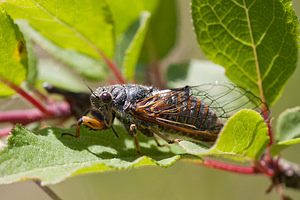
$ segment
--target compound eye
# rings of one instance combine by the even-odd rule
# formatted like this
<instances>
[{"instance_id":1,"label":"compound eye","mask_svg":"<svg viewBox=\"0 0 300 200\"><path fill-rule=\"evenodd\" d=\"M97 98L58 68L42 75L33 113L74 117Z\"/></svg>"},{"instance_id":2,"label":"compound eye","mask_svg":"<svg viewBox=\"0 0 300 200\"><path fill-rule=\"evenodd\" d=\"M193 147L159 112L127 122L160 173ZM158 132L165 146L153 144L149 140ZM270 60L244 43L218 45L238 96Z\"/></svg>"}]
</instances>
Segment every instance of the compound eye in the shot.
<instances>
[{"instance_id":1,"label":"compound eye","mask_svg":"<svg viewBox=\"0 0 300 200\"><path fill-rule=\"evenodd\" d=\"M112 97L110 93L106 92L103 92L100 96L101 103L102 102L105 104L107 104L111 102L112 101Z\"/></svg>"}]
</instances>

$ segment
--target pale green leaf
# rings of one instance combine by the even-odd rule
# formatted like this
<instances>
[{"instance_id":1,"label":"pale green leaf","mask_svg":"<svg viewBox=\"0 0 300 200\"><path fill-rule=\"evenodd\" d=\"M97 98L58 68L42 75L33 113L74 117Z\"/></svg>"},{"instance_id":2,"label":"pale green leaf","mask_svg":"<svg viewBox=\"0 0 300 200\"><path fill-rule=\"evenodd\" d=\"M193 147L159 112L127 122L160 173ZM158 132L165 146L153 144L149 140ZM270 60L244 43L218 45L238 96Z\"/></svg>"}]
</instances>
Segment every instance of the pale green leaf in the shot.
<instances>
[{"instance_id":1,"label":"pale green leaf","mask_svg":"<svg viewBox=\"0 0 300 200\"><path fill-rule=\"evenodd\" d=\"M62 133L66 132L74 134L76 129L61 129L50 127L34 133L25 129L18 124L11 133L13 135L9 138L8 145L4 150L0 152L0 184L10 183L26 179L40 179L43 185L58 183L71 176L87 173L126 169L136 167L154 165L156 166L167 167L171 165L180 158L180 154L185 154L185 151L180 148L177 144L170 145L170 149L165 147L158 147L153 139L140 135L139 136L141 151L145 156L141 157L137 154L133 138L130 137L123 128L116 126L115 128L119 136L117 139L112 130L108 130L99 132L89 131L83 127L81 129L81 137L75 138L66 136L61 137Z\"/></svg>"},{"instance_id":2,"label":"pale green leaf","mask_svg":"<svg viewBox=\"0 0 300 200\"><path fill-rule=\"evenodd\" d=\"M270 147L270 151L272 156L275 156L283 150L295 144L296 144L300 143L300 138L294 138L296 139L291 139L279 142L275 144Z\"/></svg>"},{"instance_id":3,"label":"pale green leaf","mask_svg":"<svg viewBox=\"0 0 300 200\"><path fill-rule=\"evenodd\" d=\"M188 71L190 68L190 64L189 62L186 62L182 63L173 63L169 66L168 66L166 74L167 82L174 82L180 80L186 80L188 72Z\"/></svg>"},{"instance_id":4,"label":"pale green leaf","mask_svg":"<svg viewBox=\"0 0 300 200\"><path fill-rule=\"evenodd\" d=\"M128 0L107 0L108 3L115 20L115 26L116 38L117 38L128 29L128 28L139 16L142 11L147 11L151 13L152 14L156 9L159 3L159 0L134 0L136 1Z\"/></svg>"},{"instance_id":5,"label":"pale green leaf","mask_svg":"<svg viewBox=\"0 0 300 200\"><path fill-rule=\"evenodd\" d=\"M18 25L24 36L24 38L26 42L26 47L28 54L28 67L26 80L27 86L32 87L30 86L34 86L37 79L38 73L38 68L37 64L38 62L35 54L33 45L31 39L26 36L23 31L21 27Z\"/></svg>"},{"instance_id":6,"label":"pale green leaf","mask_svg":"<svg viewBox=\"0 0 300 200\"><path fill-rule=\"evenodd\" d=\"M281 114L280 115L278 119L277 128L278 137L277 140L279 142L292 139L300 138L300 107L294 107L296 108L289 109L285 111Z\"/></svg>"},{"instance_id":7,"label":"pale green leaf","mask_svg":"<svg viewBox=\"0 0 300 200\"><path fill-rule=\"evenodd\" d=\"M277 99L280 95L285 84L296 68L296 64L298 52L298 21L291 4L291 0L260 0L236 1L218 0L214 1L204 0L192 0L192 14L195 30L199 44L206 56L214 62L221 65L226 68L226 75L233 81L241 84L248 88L258 96L263 95L269 104L274 104Z\"/></svg>"},{"instance_id":8,"label":"pale green leaf","mask_svg":"<svg viewBox=\"0 0 300 200\"><path fill-rule=\"evenodd\" d=\"M150 13L148 12L142 12L140 16L136 21L132 23L125 33L120 36L119 41L117 44L116 48L115 57L117 64L123 71L127 79L134 79L135 69L140 53L148 28L148 26L150 18Z\"/></svg>"},{"instance_id":9,"label":"pale green leaf","mask_svg":"<svg viewBox=\"0 0 300 200\"><path fill-rule=\"evenodd\" d=\"M41 58L40 60L39 58L38 69L39 73L38 76L38 80L42 82L46 82L57 87L65 89L70 91L77 92L84 91L87 89L82 79L74 74L70 73L70 70L67 69L62 66L59 62L55 62L53 59Z\"/></svg>"},{"instance_id":10,"label":"pale green leaf","mask_svg":"<svg viewBox=\"0 0 300 200\"><path fill-rule=\"evenodd\" d=\"M229 81L227 77L226 77L224 73L226 71L222 67L210 61L204 60L192 60L187 64L181 65L177 65L177 67L171 66L168 69L168 75L169 77L171 73L178 73L177 77L175 80L169 79L169 87L173 88L180 87L187 85L193 86L208 83L212 83L217 81L222 82ZM179 76L178 75L181 75L181 77Z\"/></svg>"},{"instance_id":11,"label":"pale green leaf","mask_svg":"<svg viewBox=\"0 0 300 200\"><path fill-rule=\"evenodd\" d=\"M272 146L271 146L270 150L272 154L273 155L277 155L279 152L288 147L295 144L300 143L300 107L294 107L296 108L289 109L284 112L280 115L278 119L277 130L277 143Z\"/></svg>"},{"instance_id":12,"label":"pale green leaf","mask_svg":"<svg viewBox=\"0 0 300 200\"><path fill-rule=\"evenodd\" d=\"M31 25L44 36L56 44L64 48L73 49L93 57L99 58L100 56L98 51L100 51L108 57L112 58L114 50L114 22L108 5L105 0L85 0L75 1L71 0L61 1L46 0L42 1L32 0L26 0L22 1L14 0L8 0L2 4L9 14L15 19L27 19Z\"/></svg>"},{"instance_id":13,"label":"pale green leaf","mask_svg":"<svg viewBox=\"0 0 300 200\"><path fill-rule=\"evenodd\" d=\"M15 85L19 85L26 79L28 62L27 57L27 52L26 48L25 41L22 34L17 26L6 12L5 12L0 5L0 78L15 84ZM8 96L14 94L15 92L7 86L0 81L0 96Z\"/></svg>"},{"instance_id":14,"label":"pale green leaf","mask_svg":"<svg viewBox=\"0 0 300 200\"><path fill-rule=\"evenodd\" d=\"M256 112L252 110L245 109L240 111L230 118L226 123L216 142L213 147L206 152L198 154L204 156L211 156L219 158L236 160L242 162L252 160L257 160L262 154L267 146L269 142L268 131L267 126L264 122L263 118Z\"/></svg>"},{"instance_id":15,"label":"pale green leaf","mask_svg":"<svg viewBox=\"0 0 300 200\"><path fill-rule=\"evenodd\" d=\"M182 140L184 141L180 141L179 144L186 152L190 154L199 155L203 153L207 152L207 151L209 148L209 146L201 145L202 144L197 144L193 142Z\"/></svg>"},{"instance_id":16,"label":"pale green leaf","mask_svg":"<svg viewBox=\"0 0 300 200\"><path fill-rule=\"evenodd\" d=\"M66 64L80 73L86 78L90 79L95 80L103 79L107 77L107 73L105 69L105 65L103 61L99 59L95 59L85 55L73 50L68 49L64 49L56 45L30 26L27 21L23 20L17 20L16 22L25 36L33 41L48 52L58 59L62 61Z\"/></svg>"}]
</instances>

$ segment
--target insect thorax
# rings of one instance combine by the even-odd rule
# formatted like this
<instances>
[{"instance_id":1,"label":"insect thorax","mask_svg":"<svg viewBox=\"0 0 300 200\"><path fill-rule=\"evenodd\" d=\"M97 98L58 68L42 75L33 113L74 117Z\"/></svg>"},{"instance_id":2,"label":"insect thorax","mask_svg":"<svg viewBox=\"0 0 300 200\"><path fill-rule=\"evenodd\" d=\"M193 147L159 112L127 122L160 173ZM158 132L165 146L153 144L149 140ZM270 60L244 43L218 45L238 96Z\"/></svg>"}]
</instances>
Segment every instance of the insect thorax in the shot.
<instances>
[{"instance_id":1,"label":"insect thorax","mask_svg":"<svg viewBox=\"0 0 300 200\"><path fill-rule=\"evenodd\" d=\"M134 105L138 102L139 102L152 95L153 92L157 91L157 90L151 87L140 85L135 84L131 84L125 85L120 84L116 85L113 85L105 87L101 87L97 88L91 96L91 102L94 108L99 109L104 106L96 99L94 95L99 96L104 92L108 92L112 95L113 101L111 105L110 105L112 110L117 114L115 115L122 117L126 117L126 111L130 105Z\"/></svg>"}]
</instances>

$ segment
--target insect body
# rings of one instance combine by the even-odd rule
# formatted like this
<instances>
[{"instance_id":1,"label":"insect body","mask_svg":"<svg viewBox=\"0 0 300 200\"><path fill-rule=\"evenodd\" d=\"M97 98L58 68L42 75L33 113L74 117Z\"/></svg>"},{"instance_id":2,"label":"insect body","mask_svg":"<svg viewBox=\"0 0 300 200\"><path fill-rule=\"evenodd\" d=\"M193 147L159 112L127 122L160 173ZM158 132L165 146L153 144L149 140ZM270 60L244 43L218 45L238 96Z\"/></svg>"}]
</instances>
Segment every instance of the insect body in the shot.
<instances>
[{"instance_id":1,"label":"insect body","mask_svg":"<svg viewBox=\"0 0 300 200\"><path fill-rule=\"evenodd\" d=\"M152 87L134 84L122 85L113 85L105 87L100 87L93 91L90 98L92 106L91 113L95 118L84 116L78 121L76 132L76 136L65 132L64 135L79 137L81 124L85 125L95 130L104 130L112 127L115 118L119 119L124 125L129 134L134 137L137 151L141 156L137 135L137 130L146 135L154 138L158 146L162 146L158 142L154 135L161 137L170 144L181 140L179 139L168 139L168 136L174 135L178 138L186 138L197 141L209 143L213 143L216 139L226 120L234 113L238 111L242 108L247 108L258 109L262 103L259 98L243 88L230 83L223 83L221 84L215 83L213 84L206 84L198 86L187 86L182 88L163 90L158 90ZM167 132L167 135L162 134Z\"/></svg>"}]
</instances>

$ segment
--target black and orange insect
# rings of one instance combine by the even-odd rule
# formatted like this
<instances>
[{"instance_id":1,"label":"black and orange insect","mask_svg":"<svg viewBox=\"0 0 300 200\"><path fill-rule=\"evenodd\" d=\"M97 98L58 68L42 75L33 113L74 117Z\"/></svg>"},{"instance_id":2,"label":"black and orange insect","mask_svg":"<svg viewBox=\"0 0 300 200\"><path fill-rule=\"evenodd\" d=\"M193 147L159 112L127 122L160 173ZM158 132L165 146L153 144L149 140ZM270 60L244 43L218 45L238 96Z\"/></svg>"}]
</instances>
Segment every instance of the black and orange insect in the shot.
<instances>
[{"instance_id":1,"label":"black and orange insect","mask_svg":"<svg viewBox=\"0 0 300 200\"><path fill-rule=\"evenodd\" d=\"M186 139L207 143L214 143L226 120L233 114L243 108L251 108L259 111L259 108L262 104L261 100L248 90L242 87L232 83L211 83L197 86L188 86L175 89L159 90L152 87L133 84L121 85L113 85L104 87L100 87L93 91L90 97L92 107L90 111L94 118L84 116L79 119L75 135L68 133L62 134L76 137L80 137L80 126L85 125L94 130L103 130L113 128L114 119L116 118L122 122L130 135L134 138L137 151L141 156L137 134L137 130L146 136L153 137L158 146L162 146L157 141L156 136L160 137L170 144ZM118 134L113 130L116 135Z\"/></svg>"}]
</instances>

